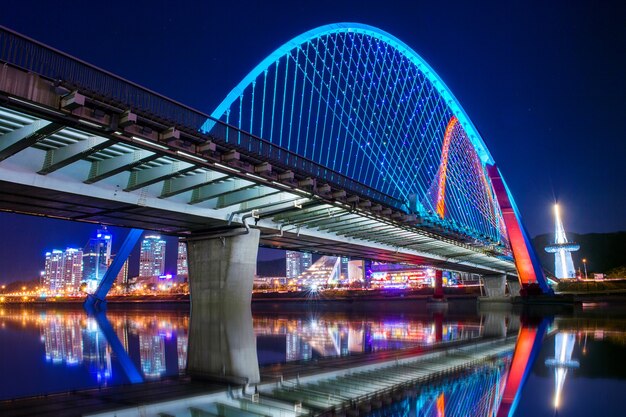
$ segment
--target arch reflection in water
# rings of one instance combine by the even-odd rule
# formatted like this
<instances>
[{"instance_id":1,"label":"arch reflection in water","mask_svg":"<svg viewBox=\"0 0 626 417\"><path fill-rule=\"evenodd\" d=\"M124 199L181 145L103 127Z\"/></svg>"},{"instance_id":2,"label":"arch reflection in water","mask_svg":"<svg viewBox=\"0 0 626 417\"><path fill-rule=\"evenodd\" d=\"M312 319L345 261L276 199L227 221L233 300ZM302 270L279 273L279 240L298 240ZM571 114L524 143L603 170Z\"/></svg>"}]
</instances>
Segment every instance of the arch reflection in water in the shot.
<instances>
[{"instance_id":1,"label":"arch reflection in water","mask_svg":"<svg viewBox=\"0 0 626 417\"><path fill-rule=\"evenodd\" d=\"M369 417L384 416L449 417L495 417L500 404L503 386L512 360L512 352L495 359L487 361L464 373L458 374L451 378L425 384L419 386L412 395L407 396L399 402L383 409L369 413Z\"/></svg>"}]
</instances>

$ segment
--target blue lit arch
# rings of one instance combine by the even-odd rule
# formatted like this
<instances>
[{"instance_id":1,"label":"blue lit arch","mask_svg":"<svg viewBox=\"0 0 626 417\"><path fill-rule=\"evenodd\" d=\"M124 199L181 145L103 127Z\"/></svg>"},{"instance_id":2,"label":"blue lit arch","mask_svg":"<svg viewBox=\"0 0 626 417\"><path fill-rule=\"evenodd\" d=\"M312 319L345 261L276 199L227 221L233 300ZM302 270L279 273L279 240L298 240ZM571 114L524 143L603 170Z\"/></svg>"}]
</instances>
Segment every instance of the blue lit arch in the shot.
<instances>
[{"instance_id":1,"label":"blue lit arch","mask_svg":"<svg viewBox=\"0 0 626 417\"><path fill-rule=\"evenodd\" d=\"M432 68L412 49L394 36L374 27L356 23L337 23L316 28L294 38L277 49L252 70L212 112L212 116L314 161L402 201L410 202L410 209L422 217L487 241L507 245L500 210L493 197L490 181L485 174L485 165L494 162L480 135L454 96ZM433 189L440 181L442 159L446 160L447 191L445 195L446 210L443 216L437 216L437 195L443 194ZM459 132L446 150L446 157L442 158L445 129L453 117L458 120ZM209 133L215 123L207 121L202 129Z\"/></svg>"}]
</instances>

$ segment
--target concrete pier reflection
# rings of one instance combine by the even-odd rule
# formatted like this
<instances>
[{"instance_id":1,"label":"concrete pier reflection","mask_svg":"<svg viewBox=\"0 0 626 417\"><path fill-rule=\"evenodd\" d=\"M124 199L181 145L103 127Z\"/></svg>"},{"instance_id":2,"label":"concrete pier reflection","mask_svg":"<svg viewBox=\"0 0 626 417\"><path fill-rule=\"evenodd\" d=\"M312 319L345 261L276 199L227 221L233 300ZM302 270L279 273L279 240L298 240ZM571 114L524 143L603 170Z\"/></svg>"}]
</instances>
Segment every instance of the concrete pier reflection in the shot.
<instances>
[{"instance_id":1,"label":"concrete pier reflection","mask_svg":"<svg viewBox=\"0 0 626 417\"><path fill-rule=\"evenodd\" d=\"M188 245L191 303L190 327L187 371L192 377L232 379L256 384L260 379L255 337L252 323L251 298L259 240L259 231L251 228L248 233L229 237L189 240Z\"/></svg>"}]
</instances>

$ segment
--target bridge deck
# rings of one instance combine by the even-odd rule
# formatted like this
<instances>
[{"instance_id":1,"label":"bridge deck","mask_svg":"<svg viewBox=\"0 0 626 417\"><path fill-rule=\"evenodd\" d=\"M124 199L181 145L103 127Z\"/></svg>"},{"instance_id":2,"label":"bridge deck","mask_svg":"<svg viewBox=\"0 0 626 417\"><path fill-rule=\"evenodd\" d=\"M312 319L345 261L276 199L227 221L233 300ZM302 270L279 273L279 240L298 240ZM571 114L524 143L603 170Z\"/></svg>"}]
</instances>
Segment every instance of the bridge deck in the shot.
<instances>
[{"instance_id":1,"label":"bridge deck","mask_svg":"<svg viewBox=\"0 0 626 417\"><path fill-rule=\"evenodd\" d=\"M0 62L4 62L0 69L0 210L145 229L180 235L215 233L241 226L246 219L262 230L261 245L398 262L424 263L453 270L483 272L516 273L511 257L498 243L456 227L407 213L402 202L269 142L216 120L210 136L199 129L211 117L4 28L0 28Z\"/></svg>"}]
</instances>

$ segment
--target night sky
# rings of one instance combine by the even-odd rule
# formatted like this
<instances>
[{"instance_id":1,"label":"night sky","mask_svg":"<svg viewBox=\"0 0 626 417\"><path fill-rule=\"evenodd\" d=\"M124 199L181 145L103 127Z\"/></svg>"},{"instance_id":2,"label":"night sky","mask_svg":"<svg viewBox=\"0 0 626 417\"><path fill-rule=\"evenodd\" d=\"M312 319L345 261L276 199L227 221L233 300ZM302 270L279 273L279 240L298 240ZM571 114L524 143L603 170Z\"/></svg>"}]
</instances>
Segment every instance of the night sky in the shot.
<instances>
[{"instance_id":1,"label":"night sky","mask_svg":"<svg viewBox=\"0 0 626 417\"><path fill-rule=\"evenodd\" d=\"M345 20L374 25L398 37L420 54L441 76L475 124L511 187L531 235L552 231L551 205L557 198L562 205L566 231L581 233L626 230L626 192L626 141L621 126L626 115L626 6L620 2L531 1L472 2L402 1L286 1L213 2L156 0L147 2L18 1L2 7L1 24L209 114L226 95L258 62L291 37L321 25ZM94 226L0 213L0 282L15 280L42 269L44 250L84 245Z\"/></svg>"}]
</instances>

